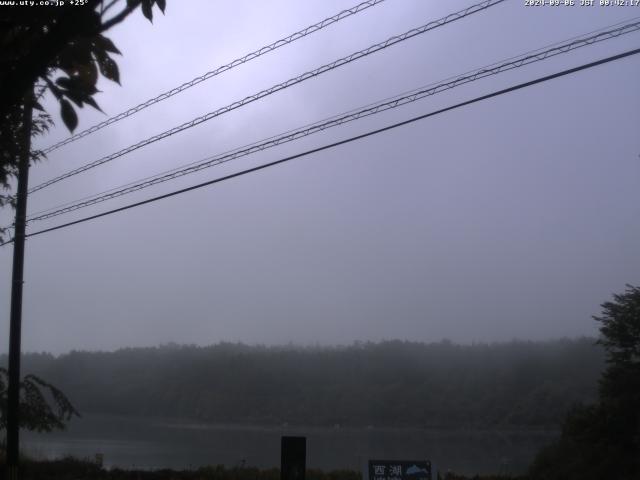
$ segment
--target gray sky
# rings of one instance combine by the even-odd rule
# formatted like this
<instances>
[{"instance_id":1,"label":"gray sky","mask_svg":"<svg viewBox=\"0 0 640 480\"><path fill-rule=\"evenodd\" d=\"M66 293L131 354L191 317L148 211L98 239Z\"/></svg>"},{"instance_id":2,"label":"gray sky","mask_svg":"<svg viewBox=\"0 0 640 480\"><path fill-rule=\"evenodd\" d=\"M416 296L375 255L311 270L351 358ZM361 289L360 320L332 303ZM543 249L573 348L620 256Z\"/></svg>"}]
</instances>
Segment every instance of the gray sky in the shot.
<instances>
[{"instance_id":1,"label":"gray sky","mask_svg":"<svg viewBox=\"0 0 640 480\"><path fill-rule=\"evenodd\" d=\"M220 342L329 344L397 338L428 342L447 338L459 342L538 339L595 334L599 305L627 283L640 284L640 216L639 57L631 58L539 85L224 183L28 240L25 272L23 350L61 352L73 349L109 349L171 342L205 344ZM440 28L276 94L30 196L30 213L172 168L479 67L640 15L640 7L526 7L523 0L510 0L484 12ZM101 80L98 102L109 116L352 5L355 1L172 1L164 17L157 12L152 26L138 12L108 34L125 55L118 60L123 87ZM389 0L384 3L204 83L95 134L58 150L31 170L31 186L316 67L464 7L474 1ZM376 128L549 73L640 46L640 34L634 33L537 64L473 83L407 106L46 222L33 223L33 231L180 188ZM0 248L2 306L0 351L7 351L11 247ZM39 145L47 146L68 135L51 101L57 126ZM80 114L80 130L106 118L102 113L84 109Z\"/></svg>"}]
</instances>

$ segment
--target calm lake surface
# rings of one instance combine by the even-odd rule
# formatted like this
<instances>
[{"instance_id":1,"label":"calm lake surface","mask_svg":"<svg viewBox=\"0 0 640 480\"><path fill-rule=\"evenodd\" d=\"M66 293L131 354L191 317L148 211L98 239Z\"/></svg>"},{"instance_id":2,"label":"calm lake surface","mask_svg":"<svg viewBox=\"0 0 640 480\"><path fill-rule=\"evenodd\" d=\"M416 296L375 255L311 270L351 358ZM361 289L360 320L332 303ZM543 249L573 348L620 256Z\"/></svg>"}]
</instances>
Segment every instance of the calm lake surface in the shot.
<instances>
[{"instance_id":1,"label":"calm lake surface","mask_svg":"<svg viewBox=\"0 0 640 480\"><path fill-rule=\"evenodd\" d=\"M105 467L154 469L161 468L186 469L209 465L279 467L280 457L280 436L285 435L302 435L307 437L307 468L332 469L347 468L361 470L368 459L430 459L440 471L451 470L462 474L489 473L519 473L524 471L539 448L553 440L558 433L537 431L484 431L353 428L283 427L277 428L198 424L185 421L165 419L146 419L112 416L86 415L72 421L67 431L48 434L23 433L21 439L25 451L38 458L57 458L65 455L94 458L96 453L103 453Z\"/></svg>"}]
</instances>

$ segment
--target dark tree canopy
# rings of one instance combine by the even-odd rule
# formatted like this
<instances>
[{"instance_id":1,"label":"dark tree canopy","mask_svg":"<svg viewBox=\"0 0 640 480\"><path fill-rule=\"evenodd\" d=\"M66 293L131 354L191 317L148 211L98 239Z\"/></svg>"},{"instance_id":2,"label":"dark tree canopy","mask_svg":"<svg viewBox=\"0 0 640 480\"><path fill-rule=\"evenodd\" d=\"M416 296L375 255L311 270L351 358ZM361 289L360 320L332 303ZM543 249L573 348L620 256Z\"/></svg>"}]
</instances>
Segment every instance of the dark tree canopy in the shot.
<instances>
[{"instance_id":1,"label":"dark tree canopy","mask_svg":"<svg viewBox=\"0 0 640 480\"><path fill-rule=\"evenodd\" d=\"M31 353L23 356L23 365L31 372L48 379L70 395L76 405L83 413L94 414L189 418L200 422L270 425L289 425L345 426L471 428L558 428L571 404L578 402L593 402L597 396L597 382L604 365L602 350L594 346L594 338L543 342L513 342L502 344L458 345L448 342L426 344L396 341L340 347L273 347L221 344L205 347L169 345L161 347L124 349L113 352L72 352L59 356ZM0 366L7 358L0 355Z\"/></svg>"},{"instance_id":2,"label":"dark tree canopy","mask_svg":"<svg viewBox=\"0 0 640 480\"><path fill-rule=\"evenodd\" d=\"M78 126L78 120L75 108L87 105L100 109L94 97L98 91L96 86L99 75L116 82L120 82L119 70L113 56L120 53L112 41L104 35L107 30L123 21L140 6L144 15L151 21L153 16L152 8L156 4L164 13L166 0L88 0L82 5L58 7L48 6L3 8L0 13L0 185L6 192L10 187L10 179L16 176L21 144L18 140L23 126L23 111L25 104L30 103L36 112L32 131L34 135L44 133L51 124L51 118L43 109L38 100L46 92L51 92L57 100L60 107L60 117L71 132ZM0 207L12 203L12 196L0 194ZM31 162L43 157L37 152L31 152ZM0 242L3 233L0 229Z\"/></svg>"},{"instance_id":3,"label":"dark tree canopy","mask_svg":"<svg viewBox=\"0 0 640 480\"><path fill-rule=\"evenodd\" d=\"M65 423L70 420L72 416L79 416L79 414L65 395L58 389L35 375L26 375L20 385L20 427L29 430L43 432L49 432L55 429L64 429ZM5 430L7 425L8 379L8 371L4 368L0 368L0 431Z\"/></svg>"},{"instance_id":4,"label":"dark tree canopy","mask_svg":"<svg viewBox=\"0 0 640 480\"><path fill-rule=\"evenodd\" d=\"M568 415L564 423L561 437L558 442L541 452L532 468L532 478L569 480L574 479L587 480L591 479L628 480L640 478L640 288L628 285L625 293L614 295L613 301L602 304L602 315L593 318L600 323L601 339L597 342L604 347L606 354L606 368L600 380L598 401L595 405L575 407Z\"/></svg>"}]
</instances>

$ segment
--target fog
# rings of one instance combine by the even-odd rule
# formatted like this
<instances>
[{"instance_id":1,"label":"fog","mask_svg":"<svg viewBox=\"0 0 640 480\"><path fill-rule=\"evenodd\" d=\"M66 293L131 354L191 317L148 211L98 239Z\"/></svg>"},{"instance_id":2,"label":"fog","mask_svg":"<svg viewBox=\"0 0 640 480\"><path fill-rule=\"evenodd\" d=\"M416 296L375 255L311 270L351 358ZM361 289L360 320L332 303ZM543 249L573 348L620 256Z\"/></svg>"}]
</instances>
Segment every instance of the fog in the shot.
<instances>
[{"instance_id":1,"label":"fog","mask_svg":"<svg viewBox=\"0 0 640 480\"><path fill-rule=\"evenodd\" d=\"M595 335L599 305L628 284L640 284L640 215L639 58L634 56L429 118L406 126L211 186L29 239L26 248L22 347L26 351L110 350L127 346L149 346L171 342L204 345L225 341L264 344L346 344L387 339L438 341L444 338L463 343ZM29 196L29 212L35 212L121 185L489 64L631 18L640 12L637 8L573 7L525 7L523 1L513 0L439 28L275 94ZM101 79L97 100L106 114L87 108L80 111L80 130L356 3L350 1L168 2L166 17L157 12L151 25L139 11L107 34L124 54L118 61L123 86ZM390 0L212 79L57 151L31 169L31 186L309 70L470 5L469 1ZM185 187L375 129L506 87L638 47L638 32L456 88L408 105L55 219L29 224L31 232ZM1 352L7 351L12 246L0 247ZM46 100L57 126L35 144L43 148L68 136L53 100ZM3 211L2 224L11 224L10 211Z\"/></svg>"}]
</instances>

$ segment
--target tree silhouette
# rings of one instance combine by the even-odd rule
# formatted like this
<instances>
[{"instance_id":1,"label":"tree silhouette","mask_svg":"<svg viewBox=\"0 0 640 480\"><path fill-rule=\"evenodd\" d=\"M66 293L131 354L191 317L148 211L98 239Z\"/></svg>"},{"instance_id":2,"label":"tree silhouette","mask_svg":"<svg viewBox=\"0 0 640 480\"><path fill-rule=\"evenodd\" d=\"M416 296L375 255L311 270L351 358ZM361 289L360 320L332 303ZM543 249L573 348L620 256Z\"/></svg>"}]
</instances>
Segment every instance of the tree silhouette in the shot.
<instances>
[{"instance_id":1,"label":"tree silhouette","mask_svg":"<svg viewBox=\"0 0 640 480\"><path fill-rule=\"evenodd\" d=\"M600 323L601 338L598 342L606 351L606 367L599 382L599 399L595 405L576 407L569 412L563 426L561 437L558 442L541 452L536 459L531 470L532 478L569 480L574 479L587 480L591 479L628 480L640 478L640 288L628 285L625 293L614 295L613 301L602 304L602 316L592 317Z\"/></svg>"},{"instance_id":2,"label":"tree silhouette","mask_svg":"<svg viewBox=\"0 0 640 480\"><path fill-rule=\"evenodd\" d=\"M164 13L166 0L87 0L81 5L59 7L54 5L31 8L27 6L3 7L0 19L0 116L0 185L5 190L10 189L10 182L17 174L21 143L18 139L23 128L23 110L26 103L30 103L36 112L32 129L34 135L44 133L51 124L51 118L38 101L47 90L57 99L60 109L60 117L71 132L79 125L75 107L89 105L96 109L100 108L94 97L97 92L96 84L100 75L108 79L120 83L120 75L118 66L113 56L120 53L112 41L104 35L107 30L123 21L139 7L146 18L152 21L154 4ZM13 198L8 195L0 195L0 207L12 204ZM42 152L31 152L31 162L43 158ZM0 242L5 232L0 229Z\"/></svg>"},{"instance_id":3,"label":"tree silhouette","mask_svg":"<svg viewBox=\"0 0 640 480\"><path fill-rule=\"evenodd\" d=\"M67 397L59 389L40 378L34 375L26 375L21 383L20 388L20 427L33 431L48 432L57 429L65 429L65 422L70 420L72 416L80 416ZM6 429L7 415L7 401L8 373L5 368L0 368L0 431Z\"/></svg>"},{"instance_id":4,"label":"tree silhouette","mask_svg":"<svg viewBox=\"0 0 640 480\"><path fill-rule=\"evenodd\" d=\"M82 108L85 104L100 109L94 97L98 91L96 85L100 75L115 82L120 82L120 74L113 55L120 53L112 41L104 35L107 30L123 21L139 7L146 18L152 21L154 4L164 13L166 0L84 0L76 5L59 6L52 2L47 5L17 5L3 7L0 20L0 185L5 190L11 189L11 179L17 177L19 160L24 152L23 133L30 132L32 136L45 133L53 122L39 101L46 92L51 92L60 105L60 117L71 132L78 126L78 119L74 106ZM64 427L64 422L77 412L62 392L39 377L26 375L20 385L20 426L31 430L46 431ZM0 368L0 428L6 428L7 414L7 371ZM9 195L0 195L0 207L14 204L15 198ZM30 163L43 158L43 153L30 151L29 155ZM25 120L26 107L33 108L35 114ZM0 228L0 243L6 230Z\"/></svg>"}]
</instances>

